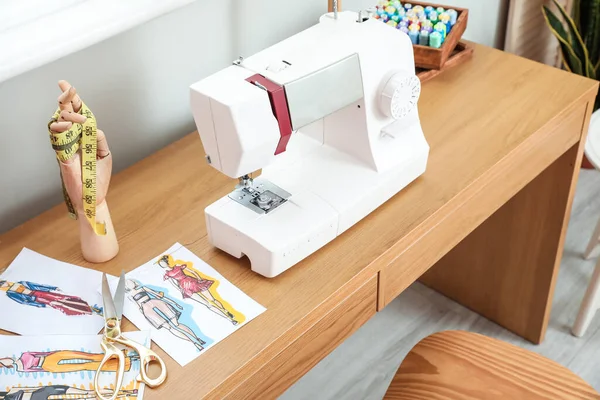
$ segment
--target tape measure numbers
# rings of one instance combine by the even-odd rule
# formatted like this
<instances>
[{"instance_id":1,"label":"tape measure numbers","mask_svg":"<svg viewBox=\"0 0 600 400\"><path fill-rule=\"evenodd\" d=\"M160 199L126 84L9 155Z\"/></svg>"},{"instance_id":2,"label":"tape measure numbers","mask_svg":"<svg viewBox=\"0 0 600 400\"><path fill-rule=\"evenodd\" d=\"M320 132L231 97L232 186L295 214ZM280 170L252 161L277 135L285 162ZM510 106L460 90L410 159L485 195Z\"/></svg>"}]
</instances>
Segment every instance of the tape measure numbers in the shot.
<instances>
[{"instance_id":1,"label":"tape measure numbers","mask_svg":"<svg viewBox=\"0 0 600 400\"><path fill-rule=\"evenodd\" d=\"M60 115L60 107L54 114L48 125L48 129L52 146L56 153L57 159L61 162L66 162L75 156L81 148L82 186L82 200L84 213L94 232L98 235L106 235L106 229L105 223L96 222L96 211L97 191L96 193L97 170L96 166L97 160L97 123L94 115L88 107L82 102L80 114L87 118L83 124L73 123L71 128L64 132L52 132L49 125L57 121ZM61 172L61 179L64 199L68 209L69 213L73 218L77 219L77 213L65 187L63 178Z\"/></svg>"}]
</instances>

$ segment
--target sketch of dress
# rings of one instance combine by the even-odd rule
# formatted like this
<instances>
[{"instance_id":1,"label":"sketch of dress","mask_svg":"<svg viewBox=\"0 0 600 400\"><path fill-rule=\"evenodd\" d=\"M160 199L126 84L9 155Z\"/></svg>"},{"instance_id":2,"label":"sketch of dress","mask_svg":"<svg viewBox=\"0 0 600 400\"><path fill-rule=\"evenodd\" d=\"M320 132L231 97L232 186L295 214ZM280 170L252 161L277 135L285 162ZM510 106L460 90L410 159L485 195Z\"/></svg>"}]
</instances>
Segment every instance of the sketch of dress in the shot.
<instances>
[{"instance_id":1,"label":"sketch of dress","mask_svg":"<svg viewBox=\"0 0 600 400\"><path fill-rule=\"evenodd\" d=\"M17 371L26 373L33 372L65 373L83 371L97 371L97 370L105 354L99 353L91 353L78 351L64 350L59 351L39 352L28 351L22 353L18 359L10 357L0 358L0 368L13 368ZM129 371L133 361L139 358L137 354L128 355L127 350L124 350L125 362L125 371ZM117 359L112 359L103 365L102 371L116 371L118 364Z\"/></svg>"},{"instance_id":2,"label":"sketch of dress","mask_svg":"<svg viewBox=\"0 0 600 400\"><path fill-rule=\"evenodd\" d=\"M64 385L46 385L48 386L28 387L14 387L7 391L0 391L0 400L66 400L70 399L87 400L96 400L96 395L94 390L89 390L81 389ZM135 388L134 390L120 390L118 394L117 398L136 397L138 392ZM105 396L109 396L113 393L112 389L102 389L101 394Z\"/></svg>"},{"instance_id":3,"label":"sketch of dress","mask_svg":"<svg viewBox=\"0 0 600 400\"><path fill-rule=\"evenodd\" d=\"M84 300L76 296L61 293L59 287L25 281L15 282L11 282L0 280L0 291L6 292L6 296L10 299L20 304L41 308L48 306L57 310L68 316L84 315L101 314L102 310L96 306L92 307Z\"/></svg>"},{"instance_id":4,"label":"sketch of dress","mask_svg":"<svg viewBox=\"0 0 600 400\"><path fill-rule=\"evenodd\" d=\"M165 296L163 292L158 292L150 288L145 286L134 280L128 279L125 284L126 290L131 300L135 302L146 319L155 329L166 329L172 334L182 339L193 343L199 351L202 351L206 342L199 338L197 334L191 329L179 321L182 314L183 307L173 300Z\"/></svg>"},{"instance_id":5,"label":"sketch of dress","mask_svg":"<svg viewBox=\"0 0 600 400\"><path fill-rule=\"evenodd\" d=\"M188 263L178 264L170 259L169 255L164 255L157 262L159 266L166 270L163 279L170 281L181 293L184 299L191 299L203 305L216 314L230 321L233 325L237 325L240 321L236 320L233 312L224 306L222 301L218 299L211 289L216 282L211 279L207 279L201 276L192 268L188 268Z\"/></svg>"}]
</instances>

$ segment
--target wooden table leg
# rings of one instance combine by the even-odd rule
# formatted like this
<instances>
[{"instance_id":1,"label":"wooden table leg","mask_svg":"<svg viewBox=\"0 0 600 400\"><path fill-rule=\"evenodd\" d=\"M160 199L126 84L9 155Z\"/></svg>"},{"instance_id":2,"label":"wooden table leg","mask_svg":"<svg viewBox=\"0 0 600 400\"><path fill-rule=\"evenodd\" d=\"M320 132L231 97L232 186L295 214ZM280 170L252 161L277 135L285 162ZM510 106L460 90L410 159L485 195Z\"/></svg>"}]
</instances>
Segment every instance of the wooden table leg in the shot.
<instances>
[{"instance_id":1,"label":"wooden table leg","mask_svg":"<svg viewBox=\"0 0 600 400\"><path fill-rule=\"evenodd\" d=\"M421 279L423 283L514 332L535 343L539 343L543 340L549 317L555 283L562 254L563 246L582 154L578 144L571 148L539 175L432 267Z\"/></svg>"}]
</instances>

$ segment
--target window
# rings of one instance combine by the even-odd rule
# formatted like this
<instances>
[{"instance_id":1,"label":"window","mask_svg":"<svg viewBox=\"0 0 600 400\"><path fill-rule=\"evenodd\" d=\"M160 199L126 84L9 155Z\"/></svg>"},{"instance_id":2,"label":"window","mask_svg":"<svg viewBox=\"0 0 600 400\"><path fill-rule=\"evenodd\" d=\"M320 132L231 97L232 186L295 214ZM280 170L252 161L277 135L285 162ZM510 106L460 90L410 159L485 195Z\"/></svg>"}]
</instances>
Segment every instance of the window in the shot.
<instances>
[{"instance_id":1,"label":"window","mask_svg":"<svg viewBox=\"0 0 600 400\"><path fill-rule=\"evenodd\" d=\"M0 0L0 82L84 48L194 1L195 0Z\"/></svg>"}]
</instances>

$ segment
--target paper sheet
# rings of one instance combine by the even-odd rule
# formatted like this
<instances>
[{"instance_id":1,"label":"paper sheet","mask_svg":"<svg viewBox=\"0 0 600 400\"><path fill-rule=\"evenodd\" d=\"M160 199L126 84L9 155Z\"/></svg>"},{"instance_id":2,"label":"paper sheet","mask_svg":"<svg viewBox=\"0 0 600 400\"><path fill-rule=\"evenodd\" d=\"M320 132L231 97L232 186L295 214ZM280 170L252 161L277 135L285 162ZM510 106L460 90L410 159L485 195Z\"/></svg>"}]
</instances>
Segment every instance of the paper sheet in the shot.
<instances>
[{"instance_id":1,"label":"paper sheet","mask_svg":"<svg viewBox=\"0 0 600 400\"><path fill-rule=\"evenodd\" d=\"M96 399L93 383L97 368L104 355L100 345L102 339L102 335L46 335L44 336L2 336L0 343L0 399L7 400L33 399L37 400L62 399ZM126 348L126 370L118 399L123 400L142 400L144 385L134 380L139 373L140 363L136 353ZM100 382L106 396L112 392L111 386L115 381L115 371L117 366L116 362L107 365L106 371L101 373ZM127 337L147 347L150 343L150 335L148 331L123 333Z\"/></svg>"},{"instance_id":2,"label":"paper sheet","mask_svg":"<svg viewBox=\"0 0 600 400\"><path fill-rule=\"evenodd\" d=\"M176 244L154 259L127 274L124 315L141 330L151 330L151 339L179 363L183 366L266 310L228 281L214 269L177 242ZM110 284L114 291L118 279L114 279Z\"/></svg>"},{"instance_id":3,"label":"paper sheet","mask_svg":"<svg viewBox=\"0 0 600 400\"><path fill-rule=\"evenodd\" d=\"M24 248L0 277L0 328L16 333L26 335L57 334L97 334L104 325L102 314L102 297L97 289L101 282L102 276L100 272L66 263L44 256L26 248Z\"/></svg>"}]
</instances>

